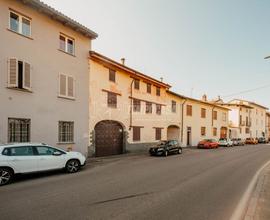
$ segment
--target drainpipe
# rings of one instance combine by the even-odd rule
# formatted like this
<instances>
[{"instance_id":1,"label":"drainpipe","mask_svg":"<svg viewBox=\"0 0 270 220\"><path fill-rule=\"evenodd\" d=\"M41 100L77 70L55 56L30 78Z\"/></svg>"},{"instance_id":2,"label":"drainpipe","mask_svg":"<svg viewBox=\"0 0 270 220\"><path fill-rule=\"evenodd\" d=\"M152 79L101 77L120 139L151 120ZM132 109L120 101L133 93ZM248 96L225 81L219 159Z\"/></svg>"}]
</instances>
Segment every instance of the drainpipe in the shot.
<instances>
[{"instance_id":1,"label":"drainpipe","mask_svg":"<svg viewBox=\"0 0 270 220\"><path fill-rule=\"evenodd\" d=\"M187 100L186 98L182 104L181 119L181 142L183 146L183 133L184 127L183 129L184 123L184 104L185 104Z\"/></svg>"},{"instance_id":2,"label":"drainpipe","mask_svg":"<svg viewBox=\"0 0 270 220\"><path fill-rule=\"evenodd\" d=\"M130 121L129 130L131 130L132 126L132 118L133 114L132 116L132 110L133 96L133 84L135 80L133 78L130 86L131 90L130 105Z\"/></svg>"}]
</instances>

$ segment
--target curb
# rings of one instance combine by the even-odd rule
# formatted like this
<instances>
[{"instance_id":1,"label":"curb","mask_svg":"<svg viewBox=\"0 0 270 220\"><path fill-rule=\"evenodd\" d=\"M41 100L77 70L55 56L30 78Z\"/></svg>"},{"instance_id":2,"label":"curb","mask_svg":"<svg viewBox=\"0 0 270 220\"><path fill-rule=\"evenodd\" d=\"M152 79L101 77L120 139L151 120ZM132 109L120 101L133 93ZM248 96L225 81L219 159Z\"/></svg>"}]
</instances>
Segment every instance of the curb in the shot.
<instances>
[{"instance_id":1,"label":"curb","mask_svg":"<svg viewBox=\"0 0 270 220\"><path fill-rule=\"evenodd\" d=\"M263 183L264 177L264 173L270 164L270 160L264 164L256 173L253 177L241 199L234 212L230 219L231 220L243 220L241 219L249 220L254 218L255 213L257 204L259 197L259 193L261 190Z\"/></svg>"}]
</instances>

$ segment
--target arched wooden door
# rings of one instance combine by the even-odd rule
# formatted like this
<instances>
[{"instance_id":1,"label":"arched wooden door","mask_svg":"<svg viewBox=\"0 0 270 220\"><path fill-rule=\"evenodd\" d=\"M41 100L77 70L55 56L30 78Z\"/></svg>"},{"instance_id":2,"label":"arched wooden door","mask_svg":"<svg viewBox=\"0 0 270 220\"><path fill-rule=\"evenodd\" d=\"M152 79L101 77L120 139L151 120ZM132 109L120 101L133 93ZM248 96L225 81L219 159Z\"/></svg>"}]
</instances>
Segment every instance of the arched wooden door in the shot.
<instances>
[{"instance_id":1,"label":"arched wooden door","mask_svg":"<svg viewBox=\"0 0 270 220\"><path fill-rule=\"evenodd\" d=\"M98 123L95 127L95 154L97 157L113 155L122 154L123 152L123 128L121 124L115 121L107 120L106 121L102 121Z\"/></svg>"}]
</instances>

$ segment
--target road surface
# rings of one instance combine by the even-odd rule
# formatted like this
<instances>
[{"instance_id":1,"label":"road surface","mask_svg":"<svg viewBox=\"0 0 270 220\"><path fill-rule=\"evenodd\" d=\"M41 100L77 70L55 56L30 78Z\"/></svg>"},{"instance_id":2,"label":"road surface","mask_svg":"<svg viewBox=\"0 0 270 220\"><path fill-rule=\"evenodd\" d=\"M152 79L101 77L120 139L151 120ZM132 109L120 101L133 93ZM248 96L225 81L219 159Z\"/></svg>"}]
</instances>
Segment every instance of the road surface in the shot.
<instances>
[{"instance_id":1,"label":"road surface","mask_svg":"<svg viewBox=\"0 0 270 220\"><path fill-rule=\"evenodd\" d=\"M209 150L187 149L183 154L165 157L150 157L146 155L127 156L116 159L105 159L105 162L98 162L87 165L82 171L76 174L65 174L57 172L46 174L19 177L17 181L12 184L0 188L0 220L29 219L64 219L95 219L151 219L156 220L160 219L207 220L228 220L234 211L240 199L256 171L266 162L270 159L270 145L257 145Z\"/></svg>"}]
</instances>

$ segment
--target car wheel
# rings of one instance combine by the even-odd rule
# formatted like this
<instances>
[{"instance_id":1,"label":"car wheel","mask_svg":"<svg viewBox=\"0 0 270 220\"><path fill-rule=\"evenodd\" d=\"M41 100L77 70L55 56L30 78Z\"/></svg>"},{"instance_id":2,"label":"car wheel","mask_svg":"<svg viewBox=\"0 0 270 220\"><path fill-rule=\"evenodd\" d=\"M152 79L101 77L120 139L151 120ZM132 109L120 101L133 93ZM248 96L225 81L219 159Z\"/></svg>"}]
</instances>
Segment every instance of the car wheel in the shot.
<instances>
[{"instance_id":1,"label":"car wheel","mask_svg":"<svg viewBox=\"0 0 270 220\"><path fill-rule=\"evenodd\" d=\"M165 151L164 154L165 157L169 156L168 155L168 151Z\"/></svg>"},{"instance_id":2,"label":"car wheel","mask_svg":"<svg viewBox=\"0 0 270 220\"><path fill-rule=\"evenodd\" d=\"M78 172L78 171L80 168L80 162L77 160L69 160L66 165L66 171L69 173L74 173Z\"/></svg>"},{"instance_id":3,"label":"car wheel","mask_svg":"<svg viewBox=\"0 0 270 220\"><path fill-rule=\"evenodd\" d=\"M180 147L178 150L178 154L182 154L182 149Z\"/></svg>"},{"instance_id":4,"label":"car wheel","mask_svg":"<svg viewBox=\"0 0 270 220\"><path fill-rule=\"evenodd\" d=\"M11 181L13 174L13 173L10 169L4 168L0 168L0 186L6 185L7 184Z\"/></svg>"}]
</instances>

